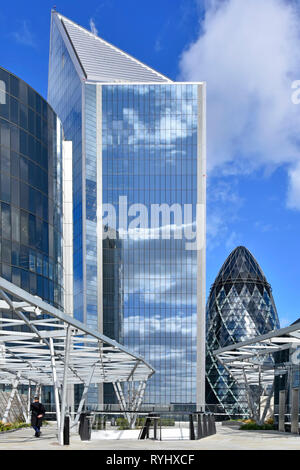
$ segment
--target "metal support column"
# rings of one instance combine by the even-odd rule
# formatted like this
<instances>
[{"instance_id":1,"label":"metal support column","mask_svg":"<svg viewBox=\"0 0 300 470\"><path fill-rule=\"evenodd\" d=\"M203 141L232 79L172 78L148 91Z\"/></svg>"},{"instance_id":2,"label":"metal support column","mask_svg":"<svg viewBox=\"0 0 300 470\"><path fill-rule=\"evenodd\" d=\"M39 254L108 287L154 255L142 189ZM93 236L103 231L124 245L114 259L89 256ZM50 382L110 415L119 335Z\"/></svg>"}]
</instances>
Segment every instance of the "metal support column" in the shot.
<instances>
[{"instance_id":1,"label":"metal support column","mask_svg":"<svg viewBox=\"0 0 300 470\"><path fill-rule=\"evenodd\" d=\"M260 417L259 424L261 425L263 424L266 418L267 412L269 411L270 407L271 400L274 393L274 381L273 383L270 392L269 392L265 407L262 416Z\"/></svg>"},{"instance_id":2,"label":"metal support column","mask_svg":"<svg viewBox=\"0 0 300 470\"><path fill-rule=\"evenodd\" d=\"M30 421L31 400L31 381L29 380L28 388L27 403L27 412L28 420L26 422L28 425Z\"/></svg>"},{"instance_id":3,"label":"metal support column","mask_svg":"<svg viewBox=\"0 0 300 470\"><path fill-rule=\"evenodd\" d=\"M280 432L285 432L285 420L286 400L286 390L281 390L279 393L279 414L278 418L279 422L278 429Z\"/></svg>"},{"instance_id":4,"label":"metal support column","mask_svg":"<svg viewBox=\"0 0 300 470\"><path fill-rule=\"evenodd\" d=\"M93 375L95 370L96 364L92 367L89 377L84 387L84 389L81 398L76 414L72 427L76 426L78 422L85 402L89 387L91 383Z\"/></svg>"},{"instance_id":5,"label":"metal support column","mask_svg":"<svg viewBox=\"0 0 300 470\"><path fill-rule=\"evenodd\" d=\"M299 388L292 388L291 412L291 433L295 434L299 434Z\"/></svg>"},{"instance_id":6,"label":"metal support column","mask_svg":"<svg viewBox=\"0 0 300 470\"><path fill-rule=\"evenodd\" d=\"M34 397L38 397L40 400L41 390L40 392L41 388L41 385L37 383L36 384L35 390Z\"/></svg>"},{"instance_id":7,"label":"metal support column","mask_svg":"<svg viewBox=\"0 0 300 470\"><path fill-rule=\"evenodd\" d=\"M5 423L8 421L8 417L11 407L15 394L17 390L18 385L20 381L20 373L18 373L16 378L15 379L12 384L12 388L11 393L8 400L7 405L2 418L2 422Z\"/></svg>"},{"instance_id":8,"label":"metal support column","mask_svg":"<svg viewBox=\"0 0 300 470\"><path fill-rule=\"evenodd\" d=\"M19 403L24 419L27 424L29 422L27 413L21 398L18 392L18 390L16 390L15 395Z\"/></svg>"},{"instance_id":9,"label":"metal support column","mask_svg":"<svg viewBox=\"0 0 300 470\"><path fill-rule=\"evenodd\" d=\"M128 422L129 424L130 422L130 416L128 412L126 412L126 404L122 390L119 381L117 381L113 383L113 386L119 402L121 410L123 411L124 415Z\"/></svg>"},{"instance_id":10,"label":"metal support column","mask_svg":"<svg viewBox=\"0 0 300 470\"><path fill-rule=\"evenodd\" d=\"M60 426L60 419L61 417L60 412L59 391L59 384L57 379L57 375L55 357L55 353L54 349L53 340L51 337L49 340L50 348L51 360L51 364L53 379L54 392L55 404L56 411L57 429L59 434Z\"/></svg>"},{"instance_id":11,"label":"metal support column","mask_svg":"<svg viewBox=\"0 0 300 470\"><path fill-rule=\"evenodd\" d=\"M66 402L67 394L67 390L68 382L67 384L68 376L68 368L70 355L71 343L71 334L72 332L70 324L67 329L65 344L65 348L64 369L62 389L62 401L61 406L60 425L59 438L59 442L62 446L64 443L64 424L66 412L66 408L67 404Z\"/></svg>"},{"instance_id":12,"label":"metal support column","mask_svg":"<svg viewBox=\"0 0 300 470\"><path fill-rule=\"evenodd\" d=\"M251 411L252 415L251 417L255 420L257 420L257 413L255 412L255 408L250 388L248 384L247 376L246 375L244 367L243 369L243 374L245 383L246 393L249 408Z\"/></svg>"},{"instance_id":13,"label":"metal support column","mask_svg":"<svg viewBox=\"0 0 300 470\"><path fill-rule=\"evenodd\" d=\"M138 412L142 402L144 395L146 387L146 381L141 381L139 385L137 393L136 398L133 404L132 411L133 412L131 416L130 427L132 430L134 427L136 422L137 416L137 412Z\"/></svg>"}]
</instances>

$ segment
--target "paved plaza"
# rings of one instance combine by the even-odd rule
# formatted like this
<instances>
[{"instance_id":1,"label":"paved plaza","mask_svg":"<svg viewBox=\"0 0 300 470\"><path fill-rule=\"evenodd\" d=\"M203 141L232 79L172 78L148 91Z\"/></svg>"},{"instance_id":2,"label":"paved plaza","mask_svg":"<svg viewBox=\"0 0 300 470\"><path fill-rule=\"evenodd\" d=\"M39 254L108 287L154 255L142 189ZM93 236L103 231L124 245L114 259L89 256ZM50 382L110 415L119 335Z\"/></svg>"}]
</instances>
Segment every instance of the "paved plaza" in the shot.
<instances>
[{"instance_id":1,"label":"paved plaza","mask_svg":"<svg viewBox=\"0 0 300 470\"><path fill-rule=\"evenodd\" d=\"M114 431L114 439L111 439L109 433L105 431L98 431L93 433L92 441L82 442L77 434L72 434L71 439L71 444L68 446L61 446L57 443L56 428L54 424L42 427L42 436L38 439L33 437L33 430L29 428L25 428L14 432L0 434L0 450L61 450L65 451L72 450L110 450L114 451L119 450L146 450L150 451L163 450L183 450L187 451L202 450L300 450L300 436L270 431L259 432L255 431L243 431L227 426L222 426L217 422L217 434L198 441L192 441L185 439L186 435L185 430L182 434L184 439L179 440L174 438L168 430L163 431L166 440L160 441L146 440L148 441L140 441L136 439L135 432L134 436L126 431L122 432L118 431Z\"/></svg>"}]
</instances>

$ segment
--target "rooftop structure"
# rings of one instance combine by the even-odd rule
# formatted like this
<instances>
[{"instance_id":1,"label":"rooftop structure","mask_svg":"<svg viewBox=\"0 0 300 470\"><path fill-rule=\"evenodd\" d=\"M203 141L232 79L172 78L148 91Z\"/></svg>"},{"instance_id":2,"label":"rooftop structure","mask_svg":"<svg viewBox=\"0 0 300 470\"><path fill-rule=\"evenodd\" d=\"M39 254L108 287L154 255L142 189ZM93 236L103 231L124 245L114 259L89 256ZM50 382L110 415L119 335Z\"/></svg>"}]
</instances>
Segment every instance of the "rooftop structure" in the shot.
<instances>
[{"instance_id":1,"label":"rooftop structure","mask_svg":"<svg viewBox=\"0 0 300 470\"><path fill-rule=\"evenodd\" d=\"M252 416L257 416L258 412L259 404L253 391L258 390L260 397L263 393L269 397L266 401L265 409L262 413L262 419L266 416L267 410L270 405L270 401L274 393L275 385L277 385L277 395L280 389L282 389L290 393L292 387L299 386L300 339L300 322L298 321L290 326L270 332L264 335L260 335L235 344L217 349L213 353L223 369L231 376L235 383L242 384L245 389L250 411ZM289 353L282 358L282 352ZM281 377L286 379L282 382Z\"/></svg>"},{"instance_id":2,"label":"rooftop structure","mask_svg":"<svg viewBox=\"0 0 300 470\"><path fill-rule=\"evenodd\" d=\"M82 396L73 425L76 424L85 401L88 388L91 384L112 383L115 388L121 409L125 414L131 424L136 419L135 415L128 415L128 410L135 412L141 404L147 380L154 373L154 369L141 357L131 352L126 348L115 341L87 327L77 320L0 277L0 307L2 314L0 321L0 383L12 385L12 389L3 418L3 422L7 418L13 397L17 392L17 385L54 386L55 394L56 414L60 439L62 444L64 418L66 411L67 405L67 390L69 385L80 384L84 386ZM125 402L120 384L124 382L138 383L135 401L128 406Z\"/></svg>"}]
</instances>

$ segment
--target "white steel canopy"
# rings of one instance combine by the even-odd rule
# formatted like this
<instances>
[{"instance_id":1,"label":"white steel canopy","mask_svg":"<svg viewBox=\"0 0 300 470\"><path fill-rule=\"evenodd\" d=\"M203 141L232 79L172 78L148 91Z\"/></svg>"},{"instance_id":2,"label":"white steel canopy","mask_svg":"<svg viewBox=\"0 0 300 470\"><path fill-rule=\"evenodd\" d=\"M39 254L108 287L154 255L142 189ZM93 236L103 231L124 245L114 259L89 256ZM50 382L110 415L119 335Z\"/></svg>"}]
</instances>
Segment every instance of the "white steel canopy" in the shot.
<instances>
[{"instance_id":1,"label":"white steel canopy","mask_svg":"<svg viewBox=\"0 0 300 470\"><path fill-rule=\"evenodd\" d=\"M290 363L299 364L300 346L300 320L288 327L272 331L272 332L222 348L214 351L214 354L222 365L233 378L236 382L244 384L249 407L254 417L262 424L269 408L274 391L274 379L276 374L282 374L286 373ZM266 401L264 410L261 416L259 416L259 409L255 403L252 386L258 386L261 394L263 390L268 396ZM288 349L295 350L291 356L288 363L276 364L274 354Z\"/></svg>"},{"instance_id":2,"label":"white steel canopy","mask_svg":"<svg viewBox=\"0 0 300 470\"><path fill-rule=\"evenodd\" d=\"M274 372L275 366L273 354L277 352L292 348L296 348L300 346L300 321L288 327L272 331L272 332L219 349L213 352L223 366L228 370L235 380L245 382L244 371L247 375L246 377L249 384L257 384L259 380L269 385L274 379Z\"/></svg>"},{"instance_id":3,"label":"white steel canopy","mask_svg":"<svg viewBox=\"0 0 300 470\"><path fill-rule=\"evenodd\" d=\"M2 312L0 320L0 383L9 383L17 373L20 377L20 383L27 385L29 381L44 385L53 385L53 367L51 349L54 351L57 380L62 384L66 357L66 340L68 328L70 333L70 345L67 365L68 369L67 384L85 384L89 379L90 383L137 381L145 381L154 373L154 369L141 357L131 352L115 341L96 331L90 329L80 322L20 288L0 277L0 311ZM90 379L90 373L93 368L93 375Z\"/></svg>"},{"instance_id":4,"label":"white steel canopy","mask_svg":"<svg viewBox=\"0 0 300 470\"><path fill-rule=\"evenodd\" d=\"M63 445L64 424L68 406L67 390L69 385L83 384L82 396L72 426L77 425L89 388L90 384L112 383L122 411L130 424L134 427L137 412L142 402L147 381L155 371L144 359L113 340L87 327L72 317L65 314L47 303L0 277L0 383L13 385L2 420L6 423L14 397L19 397L17 388L21 384L30 386L34 383L40 391L40 386L53 385L59 441ZM128 382L132 389L133 383L139 382L137 391L132 400L126 402L121 385L122 382ZM27 422L30 414L24 411L24 416Z\"/></svg>"}]
</instances>

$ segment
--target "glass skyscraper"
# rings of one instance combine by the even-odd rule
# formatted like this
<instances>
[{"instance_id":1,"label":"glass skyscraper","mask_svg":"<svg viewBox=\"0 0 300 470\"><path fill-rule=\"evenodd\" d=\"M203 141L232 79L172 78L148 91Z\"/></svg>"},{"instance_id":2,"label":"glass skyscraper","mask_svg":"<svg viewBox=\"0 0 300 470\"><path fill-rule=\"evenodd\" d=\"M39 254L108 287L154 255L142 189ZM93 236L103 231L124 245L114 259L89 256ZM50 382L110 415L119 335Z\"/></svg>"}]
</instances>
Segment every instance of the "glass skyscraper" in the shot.
<instances>
[{"instance_id":1,"label":"glass skyscraper","mask_svg":"<svg viewBox=\"0 0 300 470\"><path fill-rule=\"evenodd\" d=\"M220 405L228 416L241 415L247 416L249 410L244 386L235 382L213 354L215 350L264 334L279 328L279 321L271 287L258 263L247 248L239 246L230 254L221 268L211 289L207 305L207 350L206 369L207 373L206 394L206 401L207 405L216 404Z\"/></svg>"},{"instance_id":2,"label":"glass skyscraper","mask_svg":"<svg viewBox=\"0 0 300 470\"><path fill-rule=\"evenodd\" d=\"M123 343L146 358L157 370L147 388L145 403L158 404L204 404L205 312L205 85L201 83L176 83L145 65L56 12L52 11L48 99L62 121L66 138L73 142L73 179L74 315L86 324ZM107 386L103 393L90 395L90 400L98 403L115 401L111 390ZM198 241L198 250L190 248L192 237ZM166 218L163 210L171 206L170 212Z\"/></svg>"},{"instance_id":3,"label":"glass skyscraper","mask_svg":"<svg viewBox=\"0 0 300 470\"><path fill-rule=\"evenodd\" d=\"M1 249L0 268L0 276L31 293L59 308L64 308L62 252L63 248L62 237L63 230L62 213L62 130L61 123L52 109L43 98L22 80L0 67L0 161L1 165L0 204L0 245Z\"/></svg>"}]
</instances>

